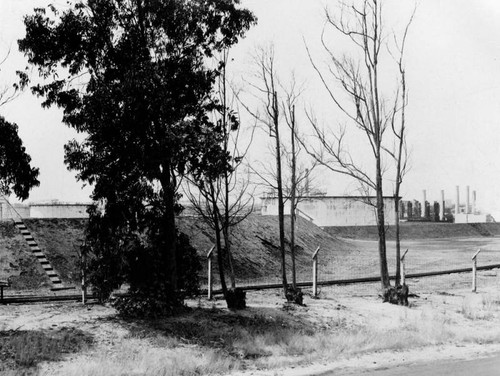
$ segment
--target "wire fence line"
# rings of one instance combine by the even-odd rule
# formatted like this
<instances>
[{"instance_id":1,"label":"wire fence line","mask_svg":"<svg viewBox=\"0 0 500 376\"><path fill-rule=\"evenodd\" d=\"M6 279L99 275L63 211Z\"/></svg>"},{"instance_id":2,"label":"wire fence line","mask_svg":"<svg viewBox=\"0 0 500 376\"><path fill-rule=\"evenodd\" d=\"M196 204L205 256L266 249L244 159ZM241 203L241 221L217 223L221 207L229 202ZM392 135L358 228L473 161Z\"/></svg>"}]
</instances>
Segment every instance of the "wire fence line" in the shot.
<instances>
[{"instance_id":1,"label":"wire fence line","mask_svg":"<svg viewBox=\"0 0 500 376\"><path fill-rule=\"evenodd\" d=\"M406 278L419 278L454 273L471 273L473 265L471 257L481 248L481 253L477 257L477 271L500 268L500 238L492 238L469 238L418 240L403 242L401 254L408 250L405 256L405 266ZM319 250L317 261L317 285L342 284L370 282L380 281L379 255L376 242L370 241L353 240L351 243L353 247L352 251L339 253L334 250ZM256 278L250 277L242 278L236 275L236 286L245 289L255 289L280 287L282 283L280 269ZM311 286L313 282L313 262L312 258L297 266L296 276L299 287ZM387 254L387 259L390 276L394 279L396 268L395 245L388 243ZM213 291L221 290L217 268L212 268ZM287 264L287 280L291 284L291 265ZM470 276L464 277L469 280Z\"/></svg>"}]
</instances>

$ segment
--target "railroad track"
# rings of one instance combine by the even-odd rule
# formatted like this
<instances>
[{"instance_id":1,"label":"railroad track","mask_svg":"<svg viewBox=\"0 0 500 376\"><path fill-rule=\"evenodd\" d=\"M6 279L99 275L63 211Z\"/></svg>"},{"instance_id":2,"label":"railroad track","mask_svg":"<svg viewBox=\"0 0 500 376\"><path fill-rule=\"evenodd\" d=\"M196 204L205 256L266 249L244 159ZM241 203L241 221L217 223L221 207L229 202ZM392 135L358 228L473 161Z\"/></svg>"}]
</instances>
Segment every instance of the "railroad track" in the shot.
<instances>
[{"instance_id":1,"label":"railroad track","mask_svg":"<svg viewBox=\"0 0 500 376\"><path fill-rule=\"evenodd\" d=\"M47 295L11 296L4 296L0 303L1 304L21 304L40 303L72 301L82 301L82 294L66 294L64 295ZM87 302L93 302L97 301L97 298L91 294L88 294L86 298Z\"/></svg>"}]
</instances>

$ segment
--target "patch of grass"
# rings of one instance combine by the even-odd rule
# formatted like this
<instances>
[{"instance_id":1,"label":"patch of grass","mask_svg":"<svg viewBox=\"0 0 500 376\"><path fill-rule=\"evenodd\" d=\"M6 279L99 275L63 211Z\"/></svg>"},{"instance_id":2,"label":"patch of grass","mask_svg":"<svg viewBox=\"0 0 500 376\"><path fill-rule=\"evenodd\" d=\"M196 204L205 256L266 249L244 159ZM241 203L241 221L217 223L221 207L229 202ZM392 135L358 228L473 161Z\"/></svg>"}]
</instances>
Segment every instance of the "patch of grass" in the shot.
<instances>
[{"instance_id":1,"label":"patch of grass","mask_svg":"<svg viewBox=\"0 0 500 376\"><path fill-rule=\"evenodd\" d=\"M319 329L310 323L295 321L293 316L276 310L269 310L269 314L254 314L250 311L234 313L215 310L195 309L191 314L180 317L141 323L131 327L129 339L149 339L153 345L170 350L184 346L193 347L216 355L221 359L225 359L233 364L228 368L237 369L238 367L273 368L307 363L320 359L336 359L340 356L346 356L376 351L396 349L406 349L423 345L445 343L452 335L447 329L447 325L445 321L432 318L416 321L412 324L402 323L395 328L388 330L364 326L348 327L340 317L338 325L330 325L330 329ZM200 369L201 374L212 374L208 369ZM189 370L190 365L186 363Z\"/></svg>"},{"instance_id":2,"label":"patch of grass","mask_svg":"<svg viewBox=\"0 0 500 376\"><path fill-rule=\"evenodd\" d=\"M482 299L481 304L474 304L470 300L466 299L463 300L461 308L459 312L466 318L470 320L491 320L494 316L493 311L495 308L490 298L483 296Z\"/></svg>"},{"instance_id":3,"label":"patch of grass","mask_svg":"<svg viewBox=\"0 0 500 376\"><path fill-rule=\"evenodd\" d=\"M482 304L483 310L490 311L495 311L499 309L500 305L500 298L497 296L493 296L490 294L486 294L482 295Z\"/></svg>"},{"instance_id":4,"label":"patch of grass","mask_svg":"<svg viewBox=\"0 0 500 376\"><path fill-rule=\"evenodd\" d=\"M41 361L56 361L61 359L63 354L77 352L86 347L92 344L92 337L78 329L70 328L65 328L53 331L4 331L0 332L0 371L15 370L23 369L23 373L29 373L29 370L35 368Z\"/></svg>"},{"instance_id":5,"label":"patch of grass","mask_svg":"<svg viewBox=\"0 0 500 376\"><path fill-rule=\"evenodd\" d=\"M130 376L135 375L162 376L214 375L227 374L241 369L241 362L220 351L188 345L180 345L174 348L151 347L146 339L126 338L115 346L112 352L101 352L88 354L66 363L61 363L61 368L57 370L57 375L72 376Z\"/></svg>"},{"instance_id":6,"label":"patch of grass","mask_svg":"<svg viewBox=\"0 0 500 376\"><path fill-rule=\"evenodd\" d=\"M270 354L269 347L277 345L289 345L291 336L311 336L314 332L313 328L305 324L299 324L291 320L286 320L286 315L278 311L270 311L270 315L254 314L250 311L243 313L234 313L221 311L216 309L209 310L195 309L190 314L153 321L146 321L130 327L130 338L153 338L156 345L162 340L168 348L178 344L195 345L221 350L226 353L241 359L253 359Z\"/></svg>"},{"instance_id":7,"label":"patch of grass","mask_svg":"<svg viewBox=\"0 0 500 376\"><path fill-rule=\"evenodd\" d=\"M429 345L452 343L458 339L462 343L484 341L484 336L463 337L469 330L456 330L453 325L453 312L441 312L434 309L416 312L406 308L399 312L400 317L390 326L379 326L372 323L353 325L341 317L331 319L338 321L337 325L319 326L292 313L276 308L230 312L224 310L196 308L181 315L157 320L128 321L124 322L130 333L107 350L82 354L70 362L62 362L56 371L58 375L79 376L150 375L155 376L228 374L243 369L270 369L295 365L304 365L319 361L332 361L345 357L380 351L403 350ZM492 336L487 340L495 341L498 336Z\"/></svg>"}]
</instances>

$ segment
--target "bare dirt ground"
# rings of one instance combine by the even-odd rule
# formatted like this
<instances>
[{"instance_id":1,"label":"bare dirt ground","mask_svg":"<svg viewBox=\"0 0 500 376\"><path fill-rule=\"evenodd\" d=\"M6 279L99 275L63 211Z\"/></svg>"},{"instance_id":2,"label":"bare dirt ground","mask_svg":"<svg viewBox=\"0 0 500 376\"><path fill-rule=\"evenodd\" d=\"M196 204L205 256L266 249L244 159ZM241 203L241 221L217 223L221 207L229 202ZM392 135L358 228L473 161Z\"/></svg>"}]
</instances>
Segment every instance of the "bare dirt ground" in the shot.
<instances>
[{"instance_id":1,"label":"bare dirt ground","mask_svg":"<svg viewBox=\"0 0 500 376\"><path fill-rule=\"evenodd\" d=\"M318 348L277 355L264 353L260 358L245 358L228 370L215 369L211 370L160 372L160 368L152 369L145 354L154 354L155 359L164 359L185 352L188 359L206 355L206 345L181 340L171 347L159 345L158 338L131 336L133 325L118 318L113 307L94 304L86 306L76 303L13 305L0 306L0 331L13 330L53 330L61 328L77 328L94 335L94 345L83 352L66 356L63 361L42 363L37 370L39 375L91 375L208 374L227 373L239 375L310 375L333 371L337 374L354 374L358 371L442 359L471 359L500 351L500 272L490 271L479 274L477 293L470 292L470 275L463 274L429 278L409 282L410 289L419 296L410 299L410 307L401 307L382 303L377 295L378 284L322 288L319 300L306 296L304 307L285 307L279 290L247 293L248 309L234 314L241 317L281 317L284 322L293 322L296 327L309 328L326 336L317 342ZM202 299L186 301L195 310L225 312L225 303L221 300L210 301ZM236 354L228 354L228 358L237 358ZM135 360L127 363L132 353ZM311 337L304 337L303 341L312 341ZM201 354L192 352L201 348Z\"/></svg>"},{"instance_id":2,"label":"bare dirt ground","mask_svg":"<svg viewBox=\"0 0 500 376\"><path fill-rule=\"evenodd\" d=\"M40 375L197 375L204 374L269 375L316 375L327 372L350 375L366 370L444 359L468 359L500 352L500 270L479 272L478 293L471 293L471 274L458 274L409 280L410 291L418 295L410 299L410 307L400 307L382 303L378 296L378 284L321 287L319 300L306 295L304 307L286 306L280 290L247 293L248 310L228 313L222 300L209 301L204 298L186 301L193 310L185 316L167 320L158 327L149 323L133 323L119 319L111 306L68 303L0 306L0 333L11 330L24 331L54 331L65 328L77 328L93 336L93 345L79 352L66 355L62 361L40 363L34 371ZM376 244L370 240L339 239L325 234L316 228L304 227L302 258L304 280L310 280L310 255L318 244L322 247L319 269L321 279L375 275L378 271ZM470 266L470 256L481 246L479 264L500 263L500 237L486 236L479 238L440 238L432 240L409 239L402 246L410 249L407 258L408 272ZM0 226L0 259L0 276L12 276L13 285L6 295L51 293L41 269L12 225ZM63 271L62 276L69 285L74 280L75 248L56 241L68 231L68 239L78 239L78 224L62 222L41 223L49 229L32 225L32 231L52 262ZM275 234L273 221L261 223L256 220L252 232L242 232L241 249L247 250L240 269L253 270L248 277L252 279L279 269L273 250L265 247L255 234ZM211 239L197 227L194 232L199 233L199 247L204 250ZM56 263L59 253L68 265ZM390 270L394 270L394 259L389 257ZM389 254L394 254L393 245L389 243ZM274 238L265 236L266 240L275 242Z\"/></svg>"}]
</instances>

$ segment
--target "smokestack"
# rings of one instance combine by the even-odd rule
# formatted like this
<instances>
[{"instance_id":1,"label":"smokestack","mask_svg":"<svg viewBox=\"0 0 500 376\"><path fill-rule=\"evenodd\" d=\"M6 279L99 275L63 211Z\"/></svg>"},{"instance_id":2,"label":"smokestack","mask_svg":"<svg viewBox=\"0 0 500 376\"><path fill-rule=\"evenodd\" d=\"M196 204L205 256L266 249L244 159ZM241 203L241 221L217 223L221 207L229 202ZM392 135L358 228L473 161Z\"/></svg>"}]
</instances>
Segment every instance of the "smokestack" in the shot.
<instances>
[{"instance_id":1,"label":"smokestack","mask_svg":"<svg viewBox=\"0 0 500 376\"><path fill-rule=\"evenodd\" d=\"M474 190L472 194L472 214L475 214L476 212L476 191Z\"/></svg>"},{"instance_id":2,"label":"smokestack","mask_svg":"<svg viewBox=\"0 0 500 376\"><path fill-rule=\"evenodd\" d=\"M423 192L423 196L422 207L421 214L422 218L426 217L426 191L424 188Z\"/></svg>"},{"instance_id":3,"label":"smokestack","mask_svg":"<svg viewBox=\"0 0 500 376\"><path fill-rule=\"evenodd\" d=\"M459 193L459 186L456 186L456 199L455 214L458 215L459 213L459 204L460 206L459 201L460 198Z\"/></svg>"},{"instance_id":4,"label":"smokestack","mask_svg":"<svg viewBox=\"0 0 500 376\"><path fill-rule=\"evenodd\" d=\"M466 214L469 214L470 212L469 207L470 209L470 187L468 186L466 186Z\"/></svg>"},{"instance_id":5,"label":"smokestack","mask_svg":"<svg viewBox=\"0 0 500 376\"><path fill-rule=\"evenodd\" d=\"M445 201L444 190L441 190L441 205L440 216L440 220L443 221L445 220Z\"/></svg>"}]
</instances>

